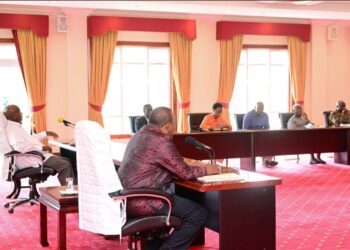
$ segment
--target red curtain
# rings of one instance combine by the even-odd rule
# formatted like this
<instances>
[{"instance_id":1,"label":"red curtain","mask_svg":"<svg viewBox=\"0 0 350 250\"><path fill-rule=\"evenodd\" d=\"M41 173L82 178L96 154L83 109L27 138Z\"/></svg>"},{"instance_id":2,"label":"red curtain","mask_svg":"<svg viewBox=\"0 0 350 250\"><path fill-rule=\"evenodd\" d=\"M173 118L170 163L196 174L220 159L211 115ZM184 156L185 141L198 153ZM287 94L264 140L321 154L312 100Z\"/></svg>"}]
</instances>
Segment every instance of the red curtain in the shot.
<instances>
[{"instance_id":1,"label":"red curtain","mask_svg":"<svg viewBox=\"0 0 350 250\"><path fill-rule=\"evenodd\" d=\"M16 30L12 30L12 32L13 36L16 49L18 61L20 66L23 79L25 79L24 76L22 61L20 54L20 50L19 45L17 32Z\"/></svg>"}]
</instances>

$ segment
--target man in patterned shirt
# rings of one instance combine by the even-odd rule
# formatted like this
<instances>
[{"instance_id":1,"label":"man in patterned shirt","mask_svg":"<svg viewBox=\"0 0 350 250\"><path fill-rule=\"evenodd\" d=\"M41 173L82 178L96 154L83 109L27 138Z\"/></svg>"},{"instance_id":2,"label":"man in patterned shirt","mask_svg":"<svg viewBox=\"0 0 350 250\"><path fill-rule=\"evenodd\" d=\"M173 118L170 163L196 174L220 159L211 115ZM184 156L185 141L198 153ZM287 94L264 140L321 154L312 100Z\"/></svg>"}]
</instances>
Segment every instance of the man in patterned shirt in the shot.
<instances>
[{"instance_id":1,"label":"man in patterned shirt","mask_svg":"<svg viewBox=\"0 0 350 250\"><path fill-rule=\"evenodd\" d=\"M336 126L340 126L340 124L346 124L350 123L350 114L349 110L346 109L346 105L344 101L340 100L336 102L336 111L331 112L330 117L329 115L329 120L332 125L338 127Z\"/></svg>"},{"instance_id":2,"label":"man in patterned shirt","mask_svg":"<svg viewBox=\"0 0 350 250\"><path fill-rule=\"evenodd\" d=\"M171 109L164 107L158 107L151 112L148 125L146 126L132 137L127 146L122 163L118 171L121 182L124 188L151 188L171 192L169 188L174 177L187 180L196 178L201 176L220 173L217 166L202 163L198 161L194 161L190 165L185 162L183 158L177 150L172 140L174 129L173 119ZM207 213L204 207L192 201L173 194L172 214L182 220L182 224L180 228L176 228L169 238L165 240L160 249L171 249L184 250L188 248L198 232L205 224ZM165 214L168 210L160 200L146 198L129 200L127 209L130 214L136 216L141 216L159 213Z\"/></svg>"}]
</instances>

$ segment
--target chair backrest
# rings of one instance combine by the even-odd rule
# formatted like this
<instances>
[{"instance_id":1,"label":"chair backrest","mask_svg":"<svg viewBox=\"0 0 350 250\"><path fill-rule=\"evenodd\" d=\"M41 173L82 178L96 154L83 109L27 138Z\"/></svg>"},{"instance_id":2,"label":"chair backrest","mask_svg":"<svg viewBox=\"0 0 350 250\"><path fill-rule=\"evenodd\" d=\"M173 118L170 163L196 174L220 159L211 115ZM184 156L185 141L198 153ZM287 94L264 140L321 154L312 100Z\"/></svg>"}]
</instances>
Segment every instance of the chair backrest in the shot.
<instances>
[{"instance_id":1,"label":"chair backrest","mask_svg":"<svg viewBox=\"0 0 350 250\"><path fill-rule=\"evenodd\" d=\"M332 126L332 125L329 119L330 113L333 111L325 111L323 112L324 120L325 127L329 127Z\"/></svg>"},{"instance_id":2,"label":"chair backrest","mask_svg":"<svg viewBox=\"0 0 350 250\"><path fill-rule=\"evenodd\" d=\"M236 128L237 130L241 130L243 127L243 119L245 114L234 114L234 121L235 119Z\"/></svg>"},{"instance_id":3,"label":"chair backrest","mask_svg":"<svg viewBox=\"0 0 350 250\"><path fill-rule=\"evenodd\" d=\"M293 112L290 112L286 113L279 113L279 116L281 124L281 128L287 128L287 125L289 120L294 114Z\"/></svg>"},{"instance_id":4,"label":"chair backrest","mask_svg":"<svg viewBox=\"0 0 350 250\"><path fill-rule=\"evenodd\" d=\"M1 177L3 180L7 180L8 178L9 162L9 158L4 158L4 154L9 152L12 150L11 147L8 142L6 134L6 126L7 120L3 113L4 112L0 112L0 161L1 173Z\"/></svg>"},{"instance_id":5,"label":"chair backrest","mask_svg":"<svg viewBox=\"0 0 350 250\"><path fill-rule=\"evenodd\" d=\"M140 117L138 116L129 116L130 125L131 133L136 133L136 129L135 122L136 118Z\"/></svg>"},{"instance_id":6,"label":"chair backrest","mask_svg":"<svg viewBox=\"0 0 350 250\"><path fill-rule=\"evenodd\" d=\"M200 130L200 125L202 122L204 118L208 113L189 113L187 114L188 120L188 125L190 130L190 134L192 132L199 132Z\"/></svg>"},{"instance_id":7,"label":"chair backrest","mask_svg":"<svg viewBox=\"0 0 350 250\"><path fill-rule=\"evenodd\" d=\"M108 194L122 189L122 186L114 166L112 157L110 136L98 123L91 121L79 121L75 127L75 136L78 177L79 181L78 189L79 193L79 228L93 232L106 235L120 235L122 226L125 222L126 216L124 201L113 201Z\"/></svg>"}]
</instances>

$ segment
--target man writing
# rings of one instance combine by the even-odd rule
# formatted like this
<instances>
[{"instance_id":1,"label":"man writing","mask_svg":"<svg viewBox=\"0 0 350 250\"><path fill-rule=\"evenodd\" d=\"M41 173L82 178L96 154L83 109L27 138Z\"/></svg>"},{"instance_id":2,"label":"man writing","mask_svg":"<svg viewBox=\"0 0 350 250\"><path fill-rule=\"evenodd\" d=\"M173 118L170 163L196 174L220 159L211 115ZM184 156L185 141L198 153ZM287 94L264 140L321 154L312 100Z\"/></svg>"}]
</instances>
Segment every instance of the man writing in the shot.
<instances>
[{"instance_id":1,"label":"man writing","mask_svg":"<svg viewBox=\"0 0 350 250\"><path fill-rule=\"evenodd\" d=\"M331 112L330 117L329 115L329 120L332 125L337 127L341 125L342 124L349 124L350 122L350 114L349 110L346 109L346 104L344 101L340 100L336 102L336 111Z\"/></svg>"},{"instance_id":2,"label":"man writing","mask_svg":"<svg viewBox=\"0 0 350 250\"><path fill-rule=\"evenodd\" d=\"M124 188L152 188L169 192L170 185L174 177L187 180L196 178L201 176L220 173L218 167L196 161L188 165L181 156L177 150L172 140L172 136L174 131L173 117L170 109L165 107L158 107L151 112L148 125L132 137L127 146L121 166L118 171L121 182ZM174 230L170 237L165 240L160 249L171 249L184 250L188 248L198 232L204 225L206 220L207 214L206 210L199 204L187 199L174 195L173 196L174 203L172 209L172 215L181 218L182 222L181 227ZM128 213L137 216L147 215L159 213L165 214L167 209L161 201L149 199L136 199L128 201Z\"/></svg>"},{"instance_id":3,"label":"man writing","mask_svg":"<svg viewBox=\"0 0 350 250\"><path fill-rule=\"evenodd\" d=\"M136 132L140 130L143 126L148 124L150 114L153 108L152 107L150 104L145 104L143 107L144 116L141 116L135 119L135 126Z\"/></svg>"},{"instance_id":4,"label":"man writing","mask_svg":"<svg viewBox=\"0 0 350 250\"><path fill-rule=\"evenodd\" d=\"M268 114L264 112L264 104L261 102L257 102L255 109L252 110L244 115L243 122L243 129L269 129L270 127ZM279 163L277 162L272 160L273 156L264 156L266 157L262 157L263 165L266 167L271 167L275 166Z\"/></svg>"},{"instance_id":5,"label":"man writing","mask_svg":"<svg viewBox=\"0 0 350 250\"><path fill-rule=\"evenodd\" d=\"M6 134L8 142L12 149L20 152L37 151L43 153L43 146L40 141L44 139L48 136L51 136L55 138L59 136L55 133L50 131L42 132L33 136L29 135L22 126L22 114L18 106L14 105L8 105L4 110L4 114L8 121L6 127ZM73 172L71 164L68 159L61 158L48 153L44 153L45 159L43 163L44 167L52 168L58 172L58 179L61 185L65 185L67 177L73 177ZM26 157L19 157L16 160L16 165L19 169L27 167L38 167L42 162L37 157L31 156Z\"/></svg>"},{"instance_id":6,"label":"man writing","mask_svg":"<svg viewBox=\"0 0 350 250\"><path fill-rule=\"evenodd\" d=\"M203 120L200 126L201 129L208 130L213 130L217 129L224 130L222 129L232 130L232 126L230 124L225 118L221 116L222 112L223 105L220 103L214 103L212 107L213 113L206 115Z\"/></svg>"}]
</instances>

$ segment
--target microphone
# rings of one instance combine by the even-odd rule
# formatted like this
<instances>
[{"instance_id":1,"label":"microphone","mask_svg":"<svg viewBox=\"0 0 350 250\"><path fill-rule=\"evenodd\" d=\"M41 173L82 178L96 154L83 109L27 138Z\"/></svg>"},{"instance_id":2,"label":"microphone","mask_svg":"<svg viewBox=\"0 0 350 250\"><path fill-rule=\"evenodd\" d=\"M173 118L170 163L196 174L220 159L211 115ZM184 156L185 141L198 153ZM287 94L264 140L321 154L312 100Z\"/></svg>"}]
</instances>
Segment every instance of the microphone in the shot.
<instances>
[{"instance_id":1,"label":"microphone","mask_svg":"<svg viewBox=\"0 0 350 250\"><path fill-rule=\"evenodd\" d=\"M63 123L65 127L66 126L69 127L67 126L74 127L75 125L75 124L70 122L66 120L61 117L58 117L57 121L60 123Z\"/></svg>"},{"instance_id":2,"label":"microphone","mask_svg":"<svg viewBox=\"0 0 350 250\"><path fill-rule=\"evenodd\" d=\"M194 145L197 149L202 150L207 152L211 162L212 165L213 163L213 158L215 158L215 153L213 149L209 146L202 143L198 141L193 137L192 136L188 136L185 138L185 142L188 144Z\"/></svg>"},{"instance_id":3,"label":"microphone","mask_svg":"<svg viewBox=\"0 0 350 250\"><path fill-rule=\"evenodd\" d=\"M212 148L211 147L204 144L198 141L193 137L192 136L188 136L185 138L185 142L188 144L194 145L195 147L199 149L212 150Z\"/></svg>"}]
</instances>

